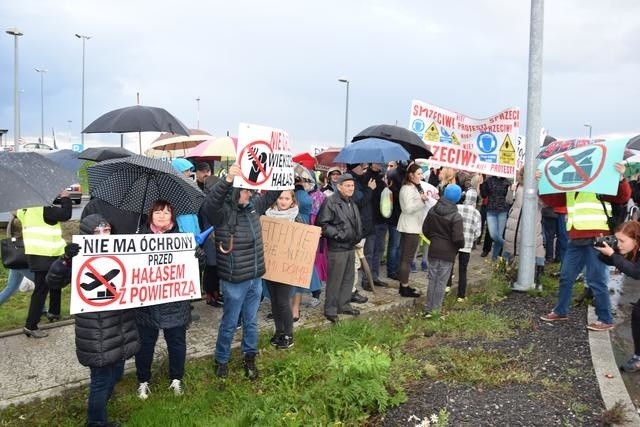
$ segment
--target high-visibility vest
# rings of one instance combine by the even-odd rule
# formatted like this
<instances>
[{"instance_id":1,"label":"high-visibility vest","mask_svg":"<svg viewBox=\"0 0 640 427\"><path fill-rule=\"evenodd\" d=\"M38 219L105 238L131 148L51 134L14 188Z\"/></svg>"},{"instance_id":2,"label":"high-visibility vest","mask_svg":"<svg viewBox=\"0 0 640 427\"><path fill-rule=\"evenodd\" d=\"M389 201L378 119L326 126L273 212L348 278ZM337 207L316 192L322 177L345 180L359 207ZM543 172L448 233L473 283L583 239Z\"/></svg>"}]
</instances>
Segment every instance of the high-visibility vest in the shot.
<instances>
[{"instance_id":1,"label":"high-visibility vest","mask_svg":"<svg viewBox=\"0 0 640 427\"><path fill-rule=\"evenodd\" d=\"M568 192L566 195L567 215L566 230L568 231L572 228L579 230L608 230L607 215L611 216L612 211L610 203L600 201L595 193L583 192ZM606 215L603 207L603 203L607 211Z\"/></svg>"},{"instance_id":2,"label":"high-visibility vest","mask_svg":"<svg viewBox=\"0 0 640 427\"><path fill-rule=\"evenodd\" d=\"M35 208L22 209L18 210L17 215L22 224L22 232L25 250L25 254L55 257L64 254L64 250L66 243L62 237L62 229L59 223L52 225L47 224L44 220L43 213L44 207L33 207Z\"/></svg>"}]
</instances>

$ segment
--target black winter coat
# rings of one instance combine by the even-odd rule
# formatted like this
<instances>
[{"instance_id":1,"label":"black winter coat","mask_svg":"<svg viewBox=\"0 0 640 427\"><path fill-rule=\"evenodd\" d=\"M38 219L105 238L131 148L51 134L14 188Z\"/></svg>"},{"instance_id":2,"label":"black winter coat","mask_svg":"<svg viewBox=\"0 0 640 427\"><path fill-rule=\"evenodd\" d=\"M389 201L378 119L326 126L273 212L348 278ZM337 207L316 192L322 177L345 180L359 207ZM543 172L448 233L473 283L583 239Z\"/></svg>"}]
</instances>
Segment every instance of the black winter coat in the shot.
<instances>
[{"instance_id":1,"label":"black winter coat","mask_svg":"<svg viewBox=\"0 0 640 427\"><path fill-rule=\"evenodd\" d=\"M354 249L356 244L362 239L362 225L359 210L351 198L344 198L338 191L326 199L321 206L314 224L322 228L322 235L327 238L328 246L328 251L346 251Z\"/></svg>"},{"instance_id":2,"label":"black winter coat","mask_svg":"<svg viewBox=\"0 0 640 427\"><path fill-rule=\"evenodd\" d=\"M218 275L221 279L234 283L241 282L260 277L266 272L264 257L261 227L259 218L278 198L280 191L269 191L264 196L253 197L248 205L240 206L237 202L240 189L233 189L232 184L225 180L218 181L207 196L201 209L215 228L215 235ZM228 250L232 233L233 235L233 250L227 254L221 252L218 247L222 244L223 248Z\"/></svg>"},{"instance_id":3,"label":"black winter coat","mask_svg":"<svg viewBox=\"0 0 640 427\"><path fill-rule=\"evenodd\" d=\"M368 186L368 178L364 175L358 175L354 174L356 189L352 198L359 210L361 220L362 228L361 232L363 237L366 237L375 232L372 209L372 203L373 191Z\"/></svg>"},{"instance_id":4,"label":"black winter coat","mask_svg":"<svg viewBox=\"0 0 640 427\"><path fill-rule=\"evenodd\" d=\"M370 203L369 205L372 221L371 227L375 233L375 230L373 226L380 224L386 224L387 219L381 215L380 208L380 200L381 194L386 185L383 180L383 174L380 172L375 172L369 168L363 175L363 182L366 186L370 179L374 179L376 183L376 188L372 190ZM366 223L365 215L361 215L362 222ZM364 235L368 237L368 234Z\"/></svg>"},{"instance_id":5,"label":"black winter coat","mask_svg":"<svg viewBox=\"0 0 640 427\"><path fill-rule=\"evenodd\" d=\"M191 312L190 303L187 299L182 301L178 301L141 307L136 309L136 322L148 327L158 329L168 329L183 326L188 326L191 321ZM175 233L180 232L176 224L172 230L167 231L167 233ZM143 234L151 234L151 232L146 224L143 229Z\"/></svg>"},{"instance_id":6,"label":"black winter coat","mask_svg":"<svg viewBox=\"0 0 640 427\"><path fill-rule=\"evenodd\" d=\"M480 185L481 198L488 197L487 211L497 211L499 212L508 211L509 207L506 201L506 196L510 185L508 180L506 178L502 177L491 176L484 182Z\"/></svg>"},{"instance_id":7,"label":"black winter coat","mask_svg":"<svg viewBox=\"0 0 640 427\"><path fill-rule=\"evenodd\" d=\"M441 198L429 211L423 223L422 231L426 238L430 240L430 244L428 252L428 257L452 262L454 261L459 249L463 248L465 243L463 231L463 220L455 204L447 199Z\"/></svg>"},{"instance_id":8,"label":"black winter coat","mask_svg":"<svg viewBox=\"0 0 640 427\"><path fill-rule=\"evenodd\" d=\"M75 314L75 332L76 354L81 365L92 367L102 367L110 365L120 360L125 360L135 355L140 347L138 340L138 331L136 326L134 309L79 314Z\"/></svg>"}]
</instances>

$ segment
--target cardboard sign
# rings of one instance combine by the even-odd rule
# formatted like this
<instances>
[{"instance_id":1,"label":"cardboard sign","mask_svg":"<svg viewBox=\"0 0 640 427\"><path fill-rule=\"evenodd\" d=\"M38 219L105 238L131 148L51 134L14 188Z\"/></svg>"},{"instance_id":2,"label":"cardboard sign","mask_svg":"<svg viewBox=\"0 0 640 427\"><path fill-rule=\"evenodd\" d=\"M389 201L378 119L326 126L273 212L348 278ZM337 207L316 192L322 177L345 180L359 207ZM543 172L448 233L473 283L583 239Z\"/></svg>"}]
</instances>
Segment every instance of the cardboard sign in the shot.
<instances>
[{"instance_id":1,"label":"cardboard sign","mask_svg":"<svg viewBox=\"0 0 640 427\"><path fill-rule=\"evenodd\" d=\"M545 194L578 191L583 191L611 195L617 194L620 175L613 166L622 160L627 139L620 139L601 143L593 143L576 147L567 151L561 151L541 161L538 167L542 174L539 184L539 194Z\"/></svg>"},{"instance_id":2,"label":"cardboard sign","mask_svg":"<svg viewBox=\"0 0 640 427\"><path fill-rule=\"evenodd\" d=\"M519 153L516 149L520 119L519 108L509 108L491 117L484 119L476 119L414 99L411 106L409 128L419 136L430 148L433 156L428 159L430 164L498 176L511 177L515 176Z\"/></svg>"},{"instance_id":3,"label":"cardboard sign","mask_svg":"<svg viewBox=\"0 0 640 427\"><path fill-rule=\"evenodd\" d=\"M196 245L193 233L175 233L169 234L99 235L73 235L73 242L80 245L80 253L73 258L72 267L71 295L70 314L113 310L160 304L170 302L200 298L200 274L195 252Z\"/></svg>"},{"instance_id":4,"label":"cardboard sign","mask_svg":"<svg viewBox=\"0 0 640 427\"><path fill-rule=\"evenodd\" d=\"M318 243L321 233L320 227L279 219L261 216L262 236L263 237L266 272L264 279L309 289Z\"/></svg>"},{"instance_id":5,"label":"cardboard sign","mask_svg":"<svg viewBox=\"0 0 640 427\"><path fill-rule=\"evenodd\" d=\"M241 169L241 176L235 177L233 186L261 190L281 190L294 188L294 175L291 150L289 144L289 136L284 130L249 124L241 123L239 128L237 149L238 155L237 161Z\"/></svg>"}]
</instances>

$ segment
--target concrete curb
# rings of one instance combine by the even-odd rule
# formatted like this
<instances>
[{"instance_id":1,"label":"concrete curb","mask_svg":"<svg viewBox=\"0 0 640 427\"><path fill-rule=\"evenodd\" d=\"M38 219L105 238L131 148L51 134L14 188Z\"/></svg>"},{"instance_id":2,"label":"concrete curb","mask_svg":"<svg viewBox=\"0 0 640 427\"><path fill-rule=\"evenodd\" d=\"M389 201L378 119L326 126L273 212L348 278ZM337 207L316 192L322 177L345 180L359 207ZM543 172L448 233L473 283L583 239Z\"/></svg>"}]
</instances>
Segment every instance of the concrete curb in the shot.
<instances>
[{"instance_id":1,"label":"concrete curb","mask_svg":"<svg viewBox=\"0 0 640 427\"><path fill-rule=\"evenodd\" d=\"M603 332L593 331L589 331L589 342L593 366L598 382L601 395L606 409L609 410L614 407L616 403L620 403L624 406L625 414L629 420L627 423L619 425L632 426L640 426L640 418L624 383L614 356L609 331ZM593 306L589 306L588 313L588 323L594 323L597 319Z\"/></svg>"}]
</instances>

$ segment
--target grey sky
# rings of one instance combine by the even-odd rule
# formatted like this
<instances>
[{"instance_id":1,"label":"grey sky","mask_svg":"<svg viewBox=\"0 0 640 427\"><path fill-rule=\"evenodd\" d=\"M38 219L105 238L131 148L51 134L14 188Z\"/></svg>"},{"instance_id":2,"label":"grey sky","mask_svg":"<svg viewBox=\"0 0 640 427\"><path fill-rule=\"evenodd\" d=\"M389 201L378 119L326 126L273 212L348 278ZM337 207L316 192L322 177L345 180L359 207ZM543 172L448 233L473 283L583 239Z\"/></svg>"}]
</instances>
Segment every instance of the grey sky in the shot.
<instances>
[{"instance_id":1,"label":"grey sky","mask_svg":"<svg viewBox=\"0 0 640 427\"><path fill-rule=\"evenodd\" d=\"M40 133L40 78L34 67L45 67L45 134L48 139L54 126L62 148L67 148L69 126L73 143L80 140L82 42L73 35L79 33L93 36L87 43L85 99L85 126L106 111L136 103L136 92L141 92L141 104L165 107L190 127L197 126L196 97L200 97L200 127L214 135L236 134L239 121L282 128L289 132L294 149L299 152L313 145L342 145L344 134L345 85L336 80L343 75L350 79L349 138L371 124L394 123L407 127L411 99L417 99L481 119L512 105L526 113L529 19L530 1L349 1L327 0L320 2L299 1L113 0L0 0L0 21L3 30L16 26L25 33L19 40L23 138L36 139ZM639 1L556 0L545 3L544 61L542 123L556 137L582 137L589 133L584 124L592 124L594 135L640 133L636 99L640 99ZM13 129L13 36L0 36L0 128ZM86 146L119 143L116 135L87 135ZM137 142L129 147L137 151Z\"/></svg>"}]
</instances>

